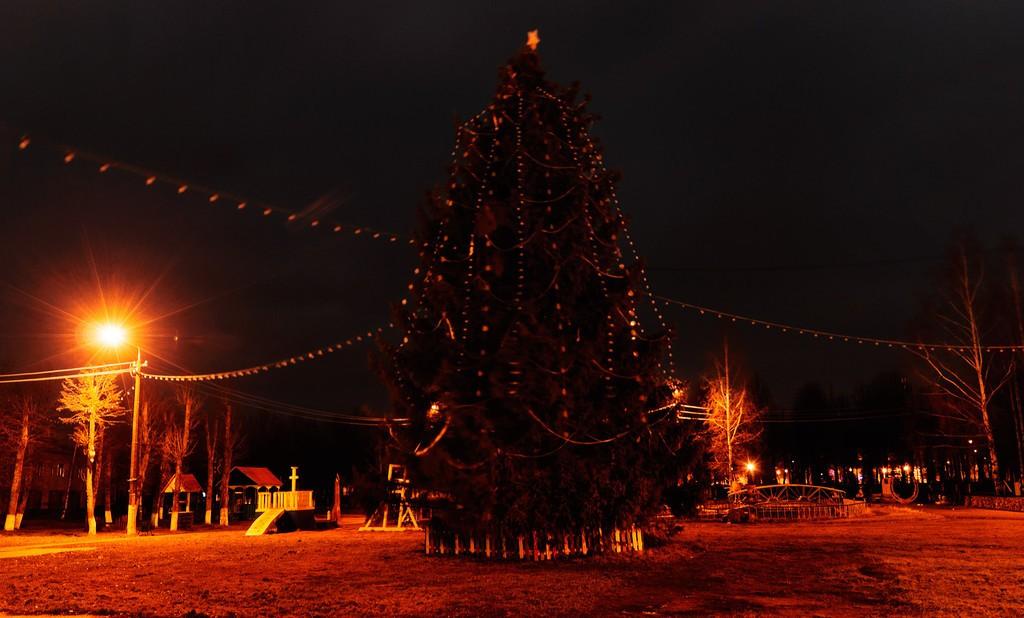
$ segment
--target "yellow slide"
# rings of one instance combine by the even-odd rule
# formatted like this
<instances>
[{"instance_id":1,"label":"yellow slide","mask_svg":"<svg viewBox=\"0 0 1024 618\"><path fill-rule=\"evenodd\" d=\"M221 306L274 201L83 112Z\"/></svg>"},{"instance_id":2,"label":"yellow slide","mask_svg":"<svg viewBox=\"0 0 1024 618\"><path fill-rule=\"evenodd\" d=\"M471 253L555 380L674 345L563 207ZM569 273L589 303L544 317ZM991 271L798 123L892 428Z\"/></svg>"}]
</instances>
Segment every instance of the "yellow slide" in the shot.
<instances>
[{"instance_id":1,"label":"yellow slide","mask_svg":"<svg viewBox=\"0 0 1024 618\"><path fill-rule=\"evenodd\" d=\"M278 520L284 514L285 510L280 508L266 510L254 521L246 532L246 536L256 536L265 534L271 526L275 524Z\"/></svg>"}]
</instances>

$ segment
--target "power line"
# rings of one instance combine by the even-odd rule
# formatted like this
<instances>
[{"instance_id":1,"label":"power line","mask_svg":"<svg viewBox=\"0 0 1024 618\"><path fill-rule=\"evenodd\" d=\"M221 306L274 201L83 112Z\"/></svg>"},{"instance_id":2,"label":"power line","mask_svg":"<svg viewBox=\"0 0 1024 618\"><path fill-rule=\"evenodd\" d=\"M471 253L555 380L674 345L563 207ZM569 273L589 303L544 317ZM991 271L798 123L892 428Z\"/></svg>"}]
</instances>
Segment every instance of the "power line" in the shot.
<instances>
[{"instance_id":1,"label":"power line","mask_svg":"<svg viewBox=\"0 0 1024 618\"><path fill-rule=\"evenodd\" d=\"M98 376L123 374L132 371L132 367L125 367L120 369L100 371L87 371L69 374L59 374L36 377L0 380L0 384L29 383L36 382L73 379Z\"/></svg>"},{"instance_id":2,"label":"power line","mask_svg":"<svg viewBox=\"0 0 1024 618\"><path fill-rule=\"evenodd\" d=\"M90 371L133 365L134 361L125 361L123 362L67 368L31 372L27 372L0 374L0 379L4 379L47 375L52 374L75 372Z\"/></svg>"}]
</instances>

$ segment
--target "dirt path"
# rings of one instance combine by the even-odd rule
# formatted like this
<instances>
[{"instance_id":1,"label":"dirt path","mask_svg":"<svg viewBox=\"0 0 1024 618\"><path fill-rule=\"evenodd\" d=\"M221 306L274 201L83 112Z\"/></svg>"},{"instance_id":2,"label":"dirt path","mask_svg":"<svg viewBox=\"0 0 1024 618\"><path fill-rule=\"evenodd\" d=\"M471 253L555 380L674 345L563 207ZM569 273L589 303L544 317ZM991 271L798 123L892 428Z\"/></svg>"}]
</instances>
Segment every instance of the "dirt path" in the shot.
<instances>
[{"instance_id":1,"label":"dirt path","mask_svg":"<svg viewBox=\"0 0 1024 618\"><path fill-rule=\"evenodd\" d=\"M37 537L31 543L22 538L0 537L0 552L91 547L89 551L0 558L0 611L19 613L143 613L149 615L182 615L192 610L208 615L343 615L366 614L439 615L700 615L715 614L850 615L935 614L1016 615L1024 604L1024 514L971 510L877 509L864 518L820 524L690 524L673 542L640 558L623 557L549 563L489 563L422 556L420 534L357 533L353 522L339 530L246 538L242 530L166 534L129 540Z\"/></svg>"}]
</instances>

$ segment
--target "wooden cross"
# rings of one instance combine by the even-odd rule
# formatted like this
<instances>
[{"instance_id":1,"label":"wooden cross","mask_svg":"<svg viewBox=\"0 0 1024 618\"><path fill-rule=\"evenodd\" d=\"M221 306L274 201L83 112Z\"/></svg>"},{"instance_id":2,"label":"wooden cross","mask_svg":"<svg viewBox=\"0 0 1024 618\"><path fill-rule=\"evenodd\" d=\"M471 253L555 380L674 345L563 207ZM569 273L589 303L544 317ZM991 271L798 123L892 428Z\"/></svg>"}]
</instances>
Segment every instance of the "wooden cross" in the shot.
<instances>
[{"instance_id":1,"label":"wooden cross","mask_svg":"<svg viewBox=\"0 0 1024 618\"><path fill-rule=\"evenodd\" d=\"M294 492L296 491L296 481L298 480L297 471L297 466L291 466L292 473L293 474L289 477L291 481L291 491Z\"/></svg>"}]
</instances>

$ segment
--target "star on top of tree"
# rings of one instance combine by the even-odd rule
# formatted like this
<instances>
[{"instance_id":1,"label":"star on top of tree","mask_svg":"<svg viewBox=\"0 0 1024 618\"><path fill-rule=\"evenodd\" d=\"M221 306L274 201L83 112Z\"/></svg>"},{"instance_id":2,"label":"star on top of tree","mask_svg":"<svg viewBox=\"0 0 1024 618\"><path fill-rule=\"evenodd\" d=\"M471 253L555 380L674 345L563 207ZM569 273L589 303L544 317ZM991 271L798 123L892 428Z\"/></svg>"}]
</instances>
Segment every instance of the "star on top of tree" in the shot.
<instances>
[{"instance_id":1,"label":"star on top of tree","mask_svg":"<svg viewBox=\"0 0 1024 618\"><path fill-rule=\"evenodd\" d=\"M534 30L528 31L527 36L526 46L530 48L531 51L535 51L540 41L539 30Z\"/></svg>"}]
</instances>

